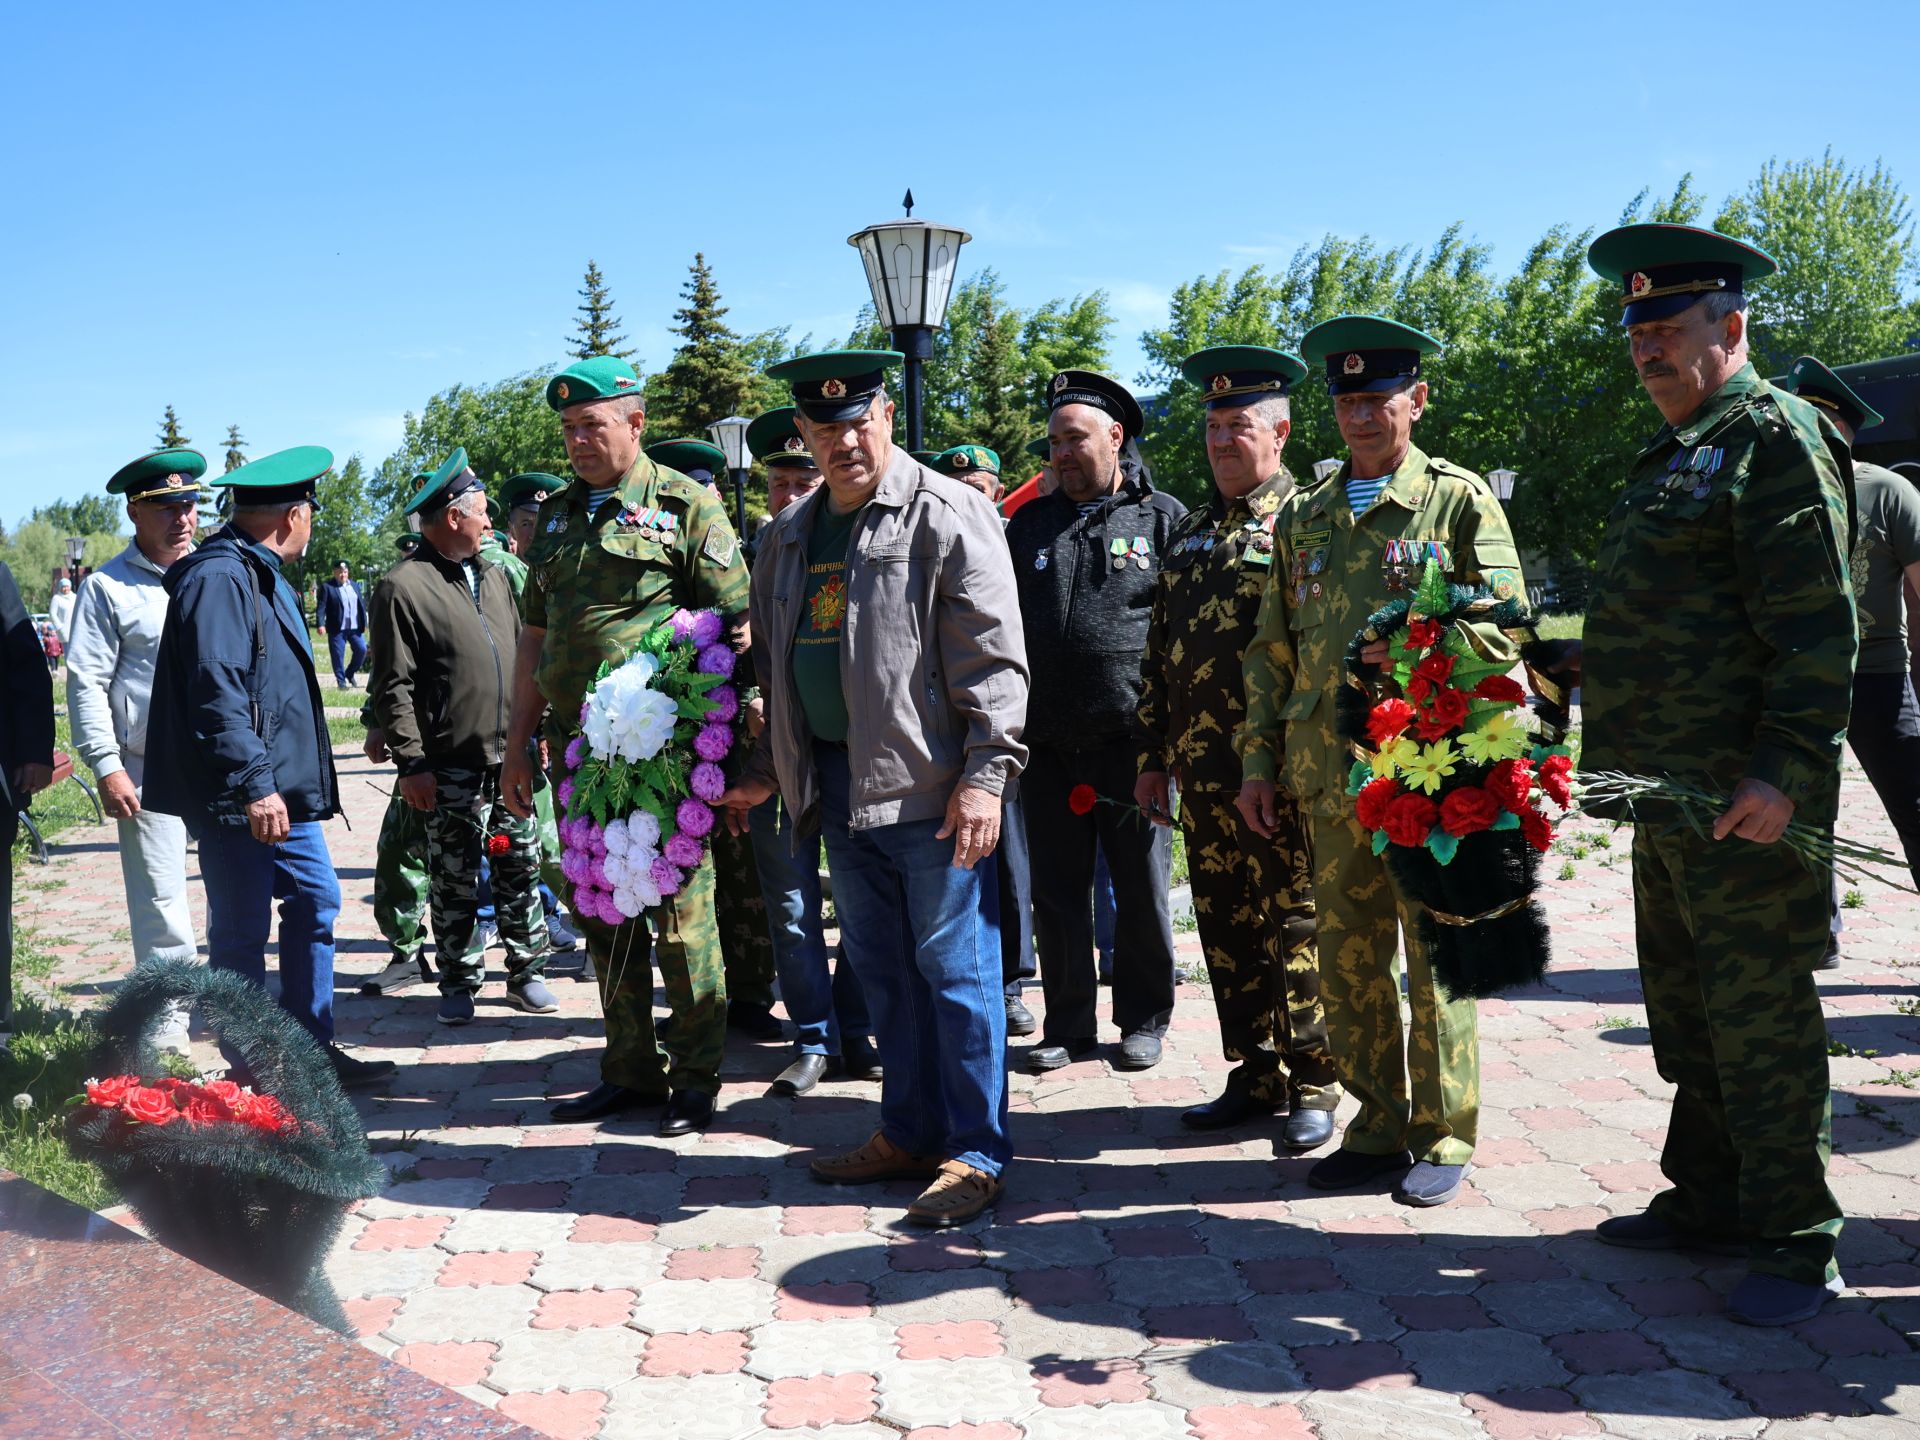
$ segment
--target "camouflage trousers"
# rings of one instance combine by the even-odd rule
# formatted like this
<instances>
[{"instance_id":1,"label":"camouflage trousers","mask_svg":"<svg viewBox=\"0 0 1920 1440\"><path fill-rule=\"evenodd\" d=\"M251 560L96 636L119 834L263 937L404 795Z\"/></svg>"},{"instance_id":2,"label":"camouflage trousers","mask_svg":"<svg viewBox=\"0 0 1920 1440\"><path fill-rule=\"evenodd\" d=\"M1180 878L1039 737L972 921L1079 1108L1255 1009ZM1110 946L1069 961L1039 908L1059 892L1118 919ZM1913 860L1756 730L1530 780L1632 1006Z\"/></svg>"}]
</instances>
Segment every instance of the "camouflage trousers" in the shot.
<instances>
[{"instance_id":1,"label":"camouflage trousers","mask_svg":"<svg viewBox=\"0 0 1920 1440\"><path fill-rule=\"evenodd\" d=\"M484 949L475 943L481 864L487 861L497 928L506 950L509 984L540 976L545 960L544 912L538 889L540 860L536 821L515 816L501 799L499 768L437 770L435 808L422 814L426 841L431 911L443 992L479 990L484 979ZM488 854L490 838L503 837L505 845Z\"/></svg>"},{"instance_id":2,"label":"camouflage trousers","mask_svg":"<svg viewBox=\"0 0 1920 1440\"><path fill-rule=\"evenodd\" d=\"M1180 807L1195 914L1211 982L1225 1057L1239 1066L1228 1081L1260 1101L1291 1102L1298 1109L1334 1109L1342 1097L1321 1005L1310 853L1298 806L1285 793L1276 798L1282 824L1273 840L1255 834L1224 792L1181 792Z\"/></svg>"},{"instance_id":3,"label":"camouflage trousers","mask_svg":"<svg viewBox=\"0 0 1920 1440\"><path fill-rule=\"evenodd\" d=\"M727 996L730 1000L770 1007L774 1001L775 955L768 922L768 912L759 881L750 836L731 836L723 824L715 827L711 843L715 883L714 905L724 963Z\"/></svg>"},{"instance_id":4,"label":"camouflage trousers","mask_svg":"<svg viewBox=\"0 0 1920 1440\"><path fill-rule=\"evenodd\" d=\"M1322 1000L1329 1039L1345 1087L1363 1106L1344 1133L1343 1147L1367 1154L1391 1154L1403 1149L1435 1164L1459 1165L1469 1160L1478 1134L1479 1060L1475 1001L1449 998L1436 985L1412 910L1397 892L1384 861L1371 852L1371 834L1360 827L1347 800L1336 815L1313 814L1310 823L1317 913ZM1404 940L1408 1013L1404 1021L1397 947Z\"/></svg>"},{"instance_id":5,"label":"camouflage trousers","mask_svg":"<svg viewBox=\"0 0 1920 1440\"><path fill-rule=\"evenodd\" d=\"M606 1028L606 1045L601 1065L602 1081L653 1095L681 1089L717 1094L725 1039L726 981L715 917L715 874L710 855L689 877L678 892L648 914L615 927L572 909L595 965ZM653 1018L653 963L656 959L673 1021L662 1051Z\"/></svg>"},{"instance_id":6,"label":"camouflage trousers","mask_svg":"<svg viewBox=\"0 0 1920 1440\"><path fill-rule=\"evenodd\" d=\"M426 914L428 897L425 814L406 803L396 788L390 797L377 837L372 896L375 922L397 960L419 960L427 946Z\"/></svg>"},{"instance_id":7,"label":"camouflage trousers","mask_svg":"<svg viewBox=\"0 0 1920 1440\"><path fill-rule=\"evenodd\" d=\"M1750 1269L1816 1285L1838 1274L1834 1257L1843 1214L1827 1182L1831 1121L1826 1026L1812 972L1825 947L1829 912L1828 879L1811 872L1785 845L1704 839L1685 829L1661 833L1646 824L1634 829L1633 871L1638 960L1658 1073L1676 1087L1661 1168L1674 1187L1656 1196L1649 1209L1679 1229L1750 1242Z\"/></svg>"}]
</instances>

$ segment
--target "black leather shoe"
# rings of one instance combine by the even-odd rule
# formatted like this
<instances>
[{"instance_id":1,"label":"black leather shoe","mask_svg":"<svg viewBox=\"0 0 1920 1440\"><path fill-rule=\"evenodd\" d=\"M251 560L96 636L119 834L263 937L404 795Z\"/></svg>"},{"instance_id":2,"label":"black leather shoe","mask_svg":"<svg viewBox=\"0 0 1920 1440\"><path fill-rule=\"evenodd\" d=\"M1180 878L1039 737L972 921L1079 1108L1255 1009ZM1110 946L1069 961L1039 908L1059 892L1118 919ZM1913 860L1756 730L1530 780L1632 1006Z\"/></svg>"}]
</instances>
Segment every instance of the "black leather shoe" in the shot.
<instances>
[{"instance_id":1,"label":"black leather shoe","mask_svg":"<svg viewBox=\"0 0 1920 1440\"><path fill-rule=\"evenodd\" d=\"M828 1070L828 1058L820 1054L802 1054L786 1067L772 1083L768 1090L769 1095L792 1097L806 1094L816 1087Z\"/></svg>"},{"instance_id":2,"label":"black leather shoe","mask_svg":"<svg viewBox=\"0 0 1920 1440\"><path fill-rule=\"evenodd\" d=\"M713 1097L703 1092L682 1090L673 1092L658 1127L658 1133L666 1138L702 1130L710 1123L714 1112Z\"/></svg>"},{"instance_id":3,"label":"black leather shoe","mask_svg":"<svg viewBox=\"0 0 1920 1440\"><path fill-rule=\"evenodd\" d=\"M755 1041L775 1041L784 1038L784 1030L778 1018L773 1015L769 1007L755 1002L730 1001L727 1010L727 1028Z\"/></svg>"},{"instance_id":4,"label":"black leather shoe","mask_svg":"<svg viewBox=\"0 0 1920 1440\"><path fill-rule=\"evenodd\" d=\"M1161 1037L1143 1032L1136 1032L1122 1038L1119 1053L1118 1068L1129 1070L1144 1070L1158 1064L1162 1057L1162 1042Z\"/></svg>"},{"instance_id":5,"label":"black leather shoe","mask_svg":"<svg viewBox=\"0 0 1920 1440\"><path fill-rule=\"evenodd\" d=\"M1221 1130L1277 1113L1277 1107L1273 1102L1259 1099L1238 1088L1230 1087L1218 1098L1185 1110L1181 1116L1182 1124L1191 1129L1204 1131Z\"/></svg>"},{"instance_id":6,"label":"black leather shoe","mask_svg":"<svg viewBox=\"0 0 1920 1440\"><path fill-rule=\"evenodd\" d=\"M1311 1150L1327 1142L1334 1134L1334 1112L1324 1109L1306 1109L1296 1108L1290 1114L1283 1132L1283 1144L1289 1149L1300 1151Z\"/></svg>"},{"instance_id":7,"label":"black leather shoe","mask_svg":"<svg viewBox=\"0 0 1920 1440\"><path fill-rule=\"evenodd\" d=\"M589 1091L555 1105L550 1113L553 1120L562 1123L574 1123L592 1121L633 1109L649 1107L664 1103L668 1097L634 1090L618 1085L603 1083Z\"/></svg>"},{"instance_id":8,"label":"black leather shoe","mask_svg":"<svg viewBox=\"0 0 1920 1440\"><path fill-rule=\"evenodd\" d=\"M423 983L432 983L438 976L424 954L416 957L394 957L381 972L360 984L359 993L363 996L373 997L392 994Z\"/></svg>"},{"instance_id":9,"label":"black leather shoe","mask_svg":"<svg viewBox=\"0 0 1920 1440\"><path fill-rule=\"evenodd\" d=\"M1088 1038L1068 1042L1064 1044L1044 1044L1030 1049L1027 1054L1027 1063L1030 1070L1037 1072L1045 1072L1062 1068L1092 1053L1098 1046L1094 1039Z\"/></svg>"},{"instance_id":10,"label":"black leather shoe","mask_svg":"<svg viewBox=\"0 0 1920 1440\"><path fill-rule=\"evenodd\" d=\"M849 1079L864 1081L877 1081L882 1078L883 1072L876 1048L865 1036L843 1043L841 1062L842 1073Z\"/></svg>"},{"instance_id":11,"label":"black leather shoe","mask_svg":"<svg viewBox=\"0 0 1920 1440\"><path fill-rule=\"evenodd\" d=\"M1010 995L1005 998L1006 1031L1009 1037L1024 1037L1034 1034L1039 1026L1035 1017L1018 996Z\"/></svg>"}]
</instances>

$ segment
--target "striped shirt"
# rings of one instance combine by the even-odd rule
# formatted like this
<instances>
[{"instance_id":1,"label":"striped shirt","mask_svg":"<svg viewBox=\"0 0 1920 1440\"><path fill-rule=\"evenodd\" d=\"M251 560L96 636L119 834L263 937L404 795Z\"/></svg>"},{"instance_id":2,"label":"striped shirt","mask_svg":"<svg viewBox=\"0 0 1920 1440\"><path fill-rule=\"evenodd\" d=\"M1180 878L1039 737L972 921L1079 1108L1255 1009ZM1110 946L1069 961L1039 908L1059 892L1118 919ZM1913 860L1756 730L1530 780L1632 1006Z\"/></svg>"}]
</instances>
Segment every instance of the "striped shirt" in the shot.
<instances>
[{"instance_id":1,"label":"striped shirt","mask_svg":"<svg viewBox=\"0 0 1920 1440\"><path fill-rule=\"evenodd\" d=\"M1346 491L1352 512L1358 516L1374 505L1393 477L1389 475L1375 478L1350 477L1346 483Z\"/></svg>"},{"instance_id":2,"label":"striped shirt","mask_svg":"<svg viewBox=\"0 0 1920 1440\"><path fill-rule=\"evenodd\" d=\"M601 488L589 488L587 493L588 499L587 511L590 518L595 515L598 511L618 490L619 486L616 484Z\"/></svg>"}]
</instances>

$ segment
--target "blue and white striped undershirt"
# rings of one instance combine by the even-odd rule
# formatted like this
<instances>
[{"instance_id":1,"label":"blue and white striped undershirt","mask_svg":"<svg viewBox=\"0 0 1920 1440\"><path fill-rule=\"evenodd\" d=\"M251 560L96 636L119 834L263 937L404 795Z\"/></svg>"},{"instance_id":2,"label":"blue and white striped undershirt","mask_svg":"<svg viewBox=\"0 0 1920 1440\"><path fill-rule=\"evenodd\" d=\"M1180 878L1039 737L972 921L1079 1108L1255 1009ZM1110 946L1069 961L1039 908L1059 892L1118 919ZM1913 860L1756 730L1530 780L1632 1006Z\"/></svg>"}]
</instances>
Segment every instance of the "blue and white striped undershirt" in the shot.
<instances>
[{"instance_id":1,"label":"blue and white striped undershirt","mask_svg":"<svg viewBox=\"0 0 1920 1440\"><path fill-rule=\"evenodd\" d=\"M614 495L619 488L617 484L601 488L589 488L587 492L588 500L588 513L589 517L597 514L601 506Z\"/></svg>"},{"instance_id":2,"label":"blue and white striped undershirt","mask_svg":"<svg viewBox=\"0 0 1920 1440\"><path fill-rule=\"evenodd\" d=\"M1350 477L1346 483L1346 491L1352 511L1356 516L1363 513L1373 505L1390 482L1392 475L1373 478Z\"/></svg>"}]
</instances>

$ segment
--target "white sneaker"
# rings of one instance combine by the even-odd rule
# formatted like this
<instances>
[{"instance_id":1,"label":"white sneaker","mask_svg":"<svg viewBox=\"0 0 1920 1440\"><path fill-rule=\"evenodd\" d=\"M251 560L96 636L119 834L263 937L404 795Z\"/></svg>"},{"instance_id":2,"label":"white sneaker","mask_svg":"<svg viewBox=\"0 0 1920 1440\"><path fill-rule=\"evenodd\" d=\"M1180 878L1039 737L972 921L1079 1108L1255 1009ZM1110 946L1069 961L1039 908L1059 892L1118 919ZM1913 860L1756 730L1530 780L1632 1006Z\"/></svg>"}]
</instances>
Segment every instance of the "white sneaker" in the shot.
<instances>
[{"instance_id":1,"label":"white sneaker","mask_svg":"<svg viewBox=\"0 0 1920 1440\"><path fill-rule=\"evenodd\" d=\"M190 1014L188 1005L183 1001L174 1001L169 1003L161 1025L155 1035L154 1043L156 1050L187 1056L191 1051L189 1027Z\"/></svg>"}]
</instances>

